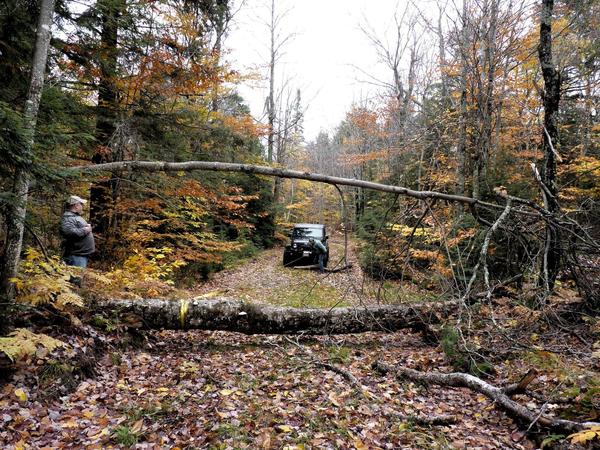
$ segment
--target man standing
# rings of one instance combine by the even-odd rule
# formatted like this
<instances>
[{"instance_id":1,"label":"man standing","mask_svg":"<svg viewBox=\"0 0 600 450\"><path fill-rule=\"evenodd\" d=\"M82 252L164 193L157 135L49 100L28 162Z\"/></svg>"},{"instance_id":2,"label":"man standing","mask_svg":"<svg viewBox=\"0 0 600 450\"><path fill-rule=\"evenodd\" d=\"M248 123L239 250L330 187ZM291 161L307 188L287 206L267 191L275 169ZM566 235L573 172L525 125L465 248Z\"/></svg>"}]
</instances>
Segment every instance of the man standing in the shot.
<instances>
[{"instance_id":1,"label":"man standing","mask_svg":"<svg viewBox=\"0 0 600 450\"><path fill-rule=\"evenodd\" d=\"M324 273L324 258L327 251L326 247L320 241L313 238L309 238L309 243L311 246L316 252L318 256L318 261L320 273Z\"/></svg>"},{"instance_id":2,"label":"man standing","mask_svg":"<svg viewBox=\"0 0 600 450\"><path fill-rule=\"evenodd\" d=\"M83 210L83 206L87 201L77 196L71 195L67 201L67 206L60 223L60 232L63 239L63 259L67 265L86 268L89 256L95 251L95 243L92 228L81 216Z\"/></svg>"}]
</instances>

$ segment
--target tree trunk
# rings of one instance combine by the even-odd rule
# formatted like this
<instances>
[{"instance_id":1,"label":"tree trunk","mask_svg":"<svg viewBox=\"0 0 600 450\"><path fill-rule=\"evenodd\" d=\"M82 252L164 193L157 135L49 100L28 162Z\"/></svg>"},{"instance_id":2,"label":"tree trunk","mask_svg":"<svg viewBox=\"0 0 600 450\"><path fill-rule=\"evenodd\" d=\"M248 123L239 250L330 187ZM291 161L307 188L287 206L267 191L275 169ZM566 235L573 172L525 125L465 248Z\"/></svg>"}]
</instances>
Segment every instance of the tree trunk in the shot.
<instances>
[{"instance_id":1,"label":"tree trunk","mask_svg":"<svg viewBox=\"0 0 600 450\"><path fill-rule=\"evenodd\" d=\"M449 78L447 73L446 46L442 24L442 19L444 11L440 9L439 12L436 31L438 40L438 52L439 62L438 69L441 75L442 101L445 109L448 107L449 95Z\"/></svg>"},{"instance_id":2,"label":"tree trunk","mask_svg":"<svg viewBox=\"0 0 600 450\"><path fill-rule=\"evenodd\" d=\"M24 111L25 129L28 134L27 146L23 160L31 163L33 158L32 151L39 107L44 83L45 70L51 34L52 18L55 0L43 0L38 21L35 49L32 65L30 84ZM15 171L15 178L13 190L15 197L15 203L11 204L7 213L7 232L5 249L3 257L4 263L2 267L1 281L2 297L12 298L12 284L9 280L16 275L21 252L30 180L30 175L28 169L28 164L24 163L22 167L17 167Z\"/></svg>"},{"instance_id":3,"label":"tree trunk","mask_svg":"<svg viewBox=\"0 0 600 450\"><path fill-rule=\"evenodd\" d=\"M458 161L457 168L457 195L462 196L466 195L467 149L467 143L468 139L467 132L467 117L468 113L467 104L467 88L468 82L467 78L468 72L467 49L467 43L469 35L468 26L468 0L464 0L463 3L461 39L460 45L462 49L460 58L461 64L460 87L461 90L459 108L459 132L457 154ZM463 211L461 206L460 211L461 215Z\"/></svg>"},{"instance_id":4,"label":"tree trunk","mask_svg":"<svg viewBox=\"0 0 600 450\"><path fill-rule=\"evenodd\" d=\"M478 195L473 195L474 198L480 198L482 187L486 184L488 161L493 147L494 111L495 107L494 96L494 83L496 67L495 58L496 59L498 6L498 0L491 0L491 4L486 1L485 7L485 11L489 16L489 23L486 31L485 58L484 66L486 79L484 92L481 104L481 118L482 122L481 127L481 139L480 154L477 160L477 178L473 178L474 192L476 190Z\"/></svg>"},{"instance_id":5,"label":"tree trunk","mask_svg":"<svg viewBox=\"0 0 600 450\"><path fill-rule=\"evenodd\" d=\"M96 150L92 158L92 163L99 164L115 161L120 158L115 158L114 151L111 147L111 143L116 127L118 104L118 96L115 84L117 69L118 50L117 46L118 40L119 20L124 7L122 0L103 0L97 5L102 15L102 25L100 46L101 50L99 58L100 76L98 91L97 115L95 136L97 143ZM90 221L96 234L103 234L109 230L111 213L116 195L116 186L114 182L106 181L97 181L90 187Z\"/></svg>"},{"instance_id":6,"label":"tree trunk","mask_svg":"<svg viewBox=\"0 0 600 450\"><path fill-rule=\"evenodd\" d=\"M303 333L316 335L358 333L373 331L382 331L389 332L409 328L420 331L426 328L428 324L440 322L440 317L447 317L449 313L457 307L457 302L387 306L364 306L322 309L280 307L250 303L226 298L219 298L208 300L181 300L177 301L156 299L134 300L109 300L100 302L99 307L118 311L120 315L134 315L140 318L142 327L150 329L193 329L229 331L250 334L298 334Z\"/></svg>"},{"instance_id":7,"label":"tree trunk","mask_svg":"<svg viewBox=\"0 0 600 450\"><path fill-rule=\"evenodd\" d=\"M275 38L275 29L276 25L275 20L275 1L272 0L271 5L270 41L270 51L269 74L269 94L267 107L268 121L268 125L267 160L269 163L273 163L273 157L275 133L275 101L274 97L275 93L274 82L276 57Z\"/></svg>"},{"instance_id":8,"label":"tree trunk","mask_svg":"<svg viewBox=\"0 0 600 450\"><path fill-rule=\"evenodd\" d=\"M556 149L558 145L558 117L561 81L561 74L555 69L552 53L552 20L554 0L543 0L542 5L540 23L540 42L538 48L538 53L544 81L544 90L542 94L544 109L543 149L544 157L544 164L541 177L547 191L545 208L552 214L559 212L558 191L556 183ZM541 284L548 293L552 291L559 271L561 259L560 234L558 228L549 222L547 227L545 248L541 266L540 276Z\"/></svg>"}]
</instances>

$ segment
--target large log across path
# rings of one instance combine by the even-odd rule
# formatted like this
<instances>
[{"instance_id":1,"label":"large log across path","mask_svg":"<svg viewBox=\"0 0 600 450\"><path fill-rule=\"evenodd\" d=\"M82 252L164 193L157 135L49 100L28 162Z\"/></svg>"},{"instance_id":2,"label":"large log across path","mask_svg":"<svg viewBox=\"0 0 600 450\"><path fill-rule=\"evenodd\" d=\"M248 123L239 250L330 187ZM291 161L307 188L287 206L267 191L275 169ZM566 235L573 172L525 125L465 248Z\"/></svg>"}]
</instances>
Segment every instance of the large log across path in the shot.
<instances>
[{"instance_id":1,"label":"large log across path","mask_svg":"<svg viewBox=\"0 0 600 450\"><path fill-rule=\"evenodd\" d=\"M391 305L344 307L339 307L328 309L279 307L248 302L228 298L176 300L153 299L131 300L108 300L98 303L103 308L117 310L119 314L133 314L140 318L144 328L155 329L193 329L230 331L248 334L335 334L358 333L373 331L395 331L408 328L421 331L429 324L439 322L441 317L445 317L457 306L456 302L425 303L406 305Z\"/></svg>"}]
</instances>

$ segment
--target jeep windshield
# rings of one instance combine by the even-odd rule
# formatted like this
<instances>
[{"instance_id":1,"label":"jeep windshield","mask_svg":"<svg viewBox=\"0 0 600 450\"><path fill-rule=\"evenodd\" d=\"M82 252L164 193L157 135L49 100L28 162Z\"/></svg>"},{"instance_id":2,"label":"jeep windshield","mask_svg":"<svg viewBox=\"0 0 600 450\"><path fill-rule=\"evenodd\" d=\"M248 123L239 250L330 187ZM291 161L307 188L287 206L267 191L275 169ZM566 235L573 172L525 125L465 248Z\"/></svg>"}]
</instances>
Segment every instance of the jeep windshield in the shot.
<instances>
[{"instance_id":1,"label":"jeep windshield","mask_svg":"<svg viewBox=\"0 0 600 450\"><path fill-rule=\"evenodd\" d=\"M292 239L307 239L311 237L321 240L323 237L323 228L293 228Z\"/></svg>"}]
</instances>

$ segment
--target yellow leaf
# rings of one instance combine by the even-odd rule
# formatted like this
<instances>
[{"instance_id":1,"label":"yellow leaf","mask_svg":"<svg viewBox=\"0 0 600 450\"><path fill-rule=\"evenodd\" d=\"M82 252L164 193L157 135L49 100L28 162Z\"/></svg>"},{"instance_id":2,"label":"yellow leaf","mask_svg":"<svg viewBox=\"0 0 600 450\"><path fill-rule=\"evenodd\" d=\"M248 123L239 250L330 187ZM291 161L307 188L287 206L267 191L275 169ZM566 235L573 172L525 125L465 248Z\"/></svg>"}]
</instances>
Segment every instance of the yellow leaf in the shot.
<instances>
[{"instance_id":1,"label":"yellow leaf","mask_svg":"<svg viewBox=\"0 0 600 450\"><path fill-rule=\"evenodd\" d=\"M222 396L228 396L232 394L233 392L233 391L228 389L224 389L219 392Z\"/></svg>"},{"instance_id":2,"label":"yellow leaf","mask_svg":"<svg viewBox=\"0 0 600 450\"><path fill-rule=\"evenodd\" d=\"M19 399L19 401L23 402L27 401L27 395L23 389L19 388L14 391L15 396Z\"/></svg>"},{"instance_id":3,"label":"yellow leaf","mask_svg":"<svg viewBox=\"0 0 600 450\"><path fill-rule=\"evenodd\" d=\"M277 425L276 428L277 429L282 432L286 433L290 433L294 430L288 425Z\"/></svg>"},{"instance_id":4,"label":"yellow leaf","mask_svg":"<svg viewBox=\"0 0 600 450\"><path fill-rule=\"evenodd\" d=\"M110 432L109 428L105 428L103 429L89 437L93 439L98 439L104 436L109 436L111 432Z\"/></svg>"},{"instance_id":5,"label":"yellow leaf","mask_svg":"<svg viewBox=\"0 0 600 450\"><path fill-rule=\"evenodd\" d=\"M583 430L581 431L573 434L569 436L569 440L570 438L572 443L585 443L588 441L590 441L595 438L598 434L596 431L587 430Z\"/></svg>"},{"instance_id":6,"label":"yellow leaf","mask_svg":"<svg viewBox=\"0 0 600 450\"><path fill-rule=\"evenodd\" d=\"M67 428L76 428L78 427L78 423L73 419L71 418L66 421L61 423L62 427Z\"/></svg>"},{"instance_id":7,"label":"yellow leaf","mask_svg":"<svg viewBox=\"0 0 600 450\"><path fill-rule=\"evenodd\" d=\"M399 424L398 429L400 431L405 431L409 429L410 427L409 423L403 422Z\"/></svg>"},{"instance_id":8,"label":"yellow leaf","mask_svg":"<svg viewBox=\"0 0 600 450\"><path fill-rule=\"evenodd\" d=\"M356 449L357 450L366 450L369 448L359 439L355 439L353 443Z\"/></svg>"}]
</instances>

